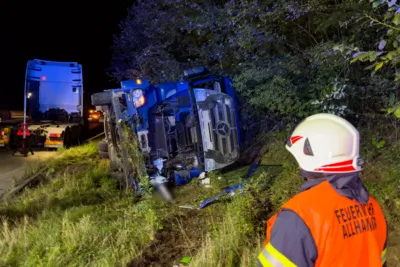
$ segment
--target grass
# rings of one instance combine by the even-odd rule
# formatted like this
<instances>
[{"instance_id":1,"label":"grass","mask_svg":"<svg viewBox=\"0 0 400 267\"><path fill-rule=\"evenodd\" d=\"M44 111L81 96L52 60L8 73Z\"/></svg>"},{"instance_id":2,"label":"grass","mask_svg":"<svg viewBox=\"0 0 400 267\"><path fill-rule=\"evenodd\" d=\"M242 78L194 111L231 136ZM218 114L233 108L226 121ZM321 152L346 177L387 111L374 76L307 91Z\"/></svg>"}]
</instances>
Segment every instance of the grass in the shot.
<instances>
[{"instance_id":1,"label":"grass","mask_svg":"<svg viewBox=\"0 0 400 267\"><path fill-rule=\"evenodd\" d=\"M116 185L107 175L108 165L107 161L96 158L96 144L90 144L79 148L72 149L64 154L62 158L54 160L49 163L50 167L44 178L46 182L33 189L28 189L14 201L1 206L0 213L3 217L2 224L2 237L0 241L0 249L2 256L0 260L1 266L117 266L126 263L139 254L142 247L153 238L155 230L159 222L155 212L155 203L153 199L147 199L135 204L132 197L119 191Z\"/></svg>"},{"instance_id":2,"label":"grass","mask_svg":"<svg viewBox=\"0 0 400 267\"><path fill-rule=\"evenodd\" d=\"M109 161L97 158L97 145L93 143L66 151L61 158L54 159L47 163L49 168L40 185L26 190L18 197L0 206L2 221L0 244L0 266L172 266L179 263L182 257L192 257L188 266L256 266L255 258L261 249L265 238L265 220L289 198L297 192L302 182L296 164L291 156L284 149L280 135L270 136L270 151L264 157L261 163L280 166L260 167L247 186L246 193L238 193L233 197L226 196L217 203L201 210L180 209L178 205L187 204L196 206L228 185L243 181L247 167L225 173L216 172L211 174L212 188L204 188L193 181L188 185L175 190L176 204L163 203L158 196L145 196L139 201L129 193L119 189L107 173ZM367 139L363 142L363 154L367 156L367 165L362 177L370 191L381 203L389 222L391 237L389 241L389 267L399 264L400 243L396 243L400 232L400 189L398 179L400 175L400 143L392 142L379 149Z\"/></svg>"}]
</instances>

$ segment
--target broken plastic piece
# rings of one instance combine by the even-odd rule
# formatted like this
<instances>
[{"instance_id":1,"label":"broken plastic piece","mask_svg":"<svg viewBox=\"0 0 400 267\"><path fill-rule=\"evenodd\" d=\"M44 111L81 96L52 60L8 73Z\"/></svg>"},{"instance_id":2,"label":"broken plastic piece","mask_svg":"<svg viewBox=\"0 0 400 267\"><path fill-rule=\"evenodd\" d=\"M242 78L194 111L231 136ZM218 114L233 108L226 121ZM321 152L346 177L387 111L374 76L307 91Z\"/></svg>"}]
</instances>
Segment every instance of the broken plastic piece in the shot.
<instances>
[{"instance_id":1,"label":"broken plastic piece","mask_svg":"<svg viewBox=\"0 0 400 267\"><path fill-rule=\"evenodd\" d=\"M182 205L178 207L180 208L193 209L197 209L195 206L191 205Z\"/></svg>"},{"instance_id":2,"label":"broken plastic piece","mask_svg":"<svg viewBox=\"0 0 400 267\"><path fill-rule=\"evenodd\" d=\"M209 185L210 183L210 178L206 178L201 180L200 179L200 183L205 185Z\"/></svg>"},{"instance_id":3,"label":"broken plastic piece","mask_svg":"<svg viewBox=\"0 0 400 267\"><path fill-rule=\"evenodd\" d=\"M206 174L207 173L203 172L199 175L198 179L201 180L205 178L206 178Z\"/></svg>"},{"instance_id":4,"label":"broken plastic piece","mask_svg":"<svg viewBox=\"0 0 400 267\"><path fill-rule=\"evenodd\" d=\"M199 164L197 156L196 156L193 161L193 167L198 168Z\"/></svg>"},{"instance_id":5,"label":"broken plastic piece","mask_svg":"<svg viewBox=\"0 0 400 267\"><path fill-rule=\"evenodd\" d=\"M175 182L177 186L181 186L186 184L190 182L193 178L197 177L201 174L201 170L196 168L192 168L189 172L188 170L175 171Z\"/></svg>"},{"instance_id":6,"label":"broken plastic piece","mask_svg":"<svg viewBox=\"0 0 400 267\"><path fill-rule=\"evenodd\" d=\"M166 161L161 158L159 158L155 160L154 159L153 163L160 172L163 168L163 161Z\"/></svg>"},{"instance_id":7,"label":"broken plastic piece","mask_svg":"<svg viewBox=\"0 0 400 267\"><path fill-rule=\"evenodd\" d=\"M150 182L154 185L163 184L168 182L166 181L168 181L166 177L159 175L155 176L152 176Z\"/></svg>"},{"instance_id":8,"label":"broken plastic piece","mask_svg":"<svg viewBox=\"0 0 400 267\"><path fill-rule=\"evenodd\" d=\"M245 179L247 179L251 177L256 171L260 165L261 161L262 160L255 160L251 165L246 176L245 175Z\"/></svg>"},{"instance_id":9,"label":"broken plastic piece","mask_svg":"<svg viewBox=\"0 0 400 267\"><path fill-rule=\"evenodd\" d=\"M239 189L243 190L244 189L244 185L242 184L238 184L231 187L227 188L223 191L220 193L219 193L213 197L206 200L201 203L199 207L201 209L207 206L217 200L218 200L218 198L226 194L231 194L231 196L233 192Z\"/></svg>"}]
</instances>

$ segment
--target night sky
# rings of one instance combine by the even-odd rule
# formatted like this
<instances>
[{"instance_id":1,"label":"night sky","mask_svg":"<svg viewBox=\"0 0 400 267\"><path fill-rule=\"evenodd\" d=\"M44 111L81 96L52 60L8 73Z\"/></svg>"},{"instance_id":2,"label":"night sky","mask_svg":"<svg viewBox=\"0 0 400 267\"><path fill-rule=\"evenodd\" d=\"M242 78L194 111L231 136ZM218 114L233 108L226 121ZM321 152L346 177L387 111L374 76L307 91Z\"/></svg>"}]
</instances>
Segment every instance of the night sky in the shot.
<instances>
[{"instance_id":1,"label":"night sky","mask_svg":"<svg viewBox=\"0 0 400 267\"><path fill-rule=\"evenodd\" d=\"M53 1L49 3L42 1L5 1L1 8L11 20L6 21L2 15L3 24L1 33L2 47L2 53L1 75L2 85L0 89L0 108L23 109L23 98L25 67L28 60L36 58L47 60L62 61L76 61L82 64L83 69L84 89L87 95L93 92L108 88L116 88L117 84L110 82L105 73L105 69L111 66L111 48L114 34L119 32L118 24L125 18L128 9L135 0L99 1L92 2L92 6L81 4L89 1L70 0L72 1Z\"/></svg>"}]
</instances>

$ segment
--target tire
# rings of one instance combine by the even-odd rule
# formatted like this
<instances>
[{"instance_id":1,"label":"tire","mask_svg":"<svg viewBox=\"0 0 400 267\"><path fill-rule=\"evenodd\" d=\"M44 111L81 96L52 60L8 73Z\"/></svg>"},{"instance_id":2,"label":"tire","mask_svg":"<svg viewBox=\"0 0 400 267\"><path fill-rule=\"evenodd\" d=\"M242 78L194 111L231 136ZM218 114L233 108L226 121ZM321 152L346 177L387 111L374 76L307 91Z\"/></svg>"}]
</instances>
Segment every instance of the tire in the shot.
<instances>
[{"instance_id":1,"label":"tire","mask_svg":"<svg viewBox=\"0 0 400 267\"><path fill-rule=\"evenodd\" d=\"M103 140L104 141L99 141L98 144L98 148L99 152L107 152L108 154L108 144L107 142Z\"/></svg>"},{"instance_id":2,"label":"tire","mask_svg":"<svg viewBox=\"0 0 400 267\"><path fill-rule=\"evenodd\" d=\"M103 151L99 151L99 156L104 159L108 159L109 158L109 154L107 150L107 152Z\"/></svg>"},{"instance_id":3,"label":"tire","mask_svg":"<svg viewBox=\"0 0 400 267\"><path fill-rule=\"evenodd\" d=\"M122 168L122 163L118 156L118 155L115 148L114 148L112 144L109 147L109 151L108 151L110 162L110 171L116 171Z\"/></svg>"},{"instance_id":4,"label":"tire","mask_svg":"<svg viewBox=\"0 0 400 267\"><path fill-rule=\"evenodd\" d=\"M107 105L111 104L112 99L112 95L110 91L106 91L104 92L99 92L91 95L91 101L92 105L97 106Z\"/></svg>"},{"instance_id":5,"label":"tire","mask_svg":"<svg viewBox=\"0 0 400 267\"><path fill-rule=\"evenodd\" d=\"M109 116L108 112L110 111L105 111L103 114L104 119L103 126L105 135L105 139L110 140L111 136L110 138L110 132L109 127L110 129L109 122ZM110 110L109 108L108 110Z\"/></svg>"},{"instance_id":6,"label":"tire","mask_svg":"<svg viewBox=\"0 0 400 267\"><path fill-rule=\"evenodd\" d=\"M76 146L80 145L80 141L79 139L81 135L81 126L73 126L71 129L71 146Z\"/></svg>"},{"instance_id":7,"label":"tire","mask_svg":"<svg viewBox=\"0 0 400 267\"><path fill-rule=\"evenodd\" d=\"M72 137L70 128L67 127L65 130L64 134L63 143L64 148L69 149L71 146L71 137Z\"/></svg>"},{"instance_id":8,"label":"tire","mask_svg":"<svg viewBox=\"0 0 400 267\"><path fill-rule=\"evenodd\" d=\"M113 125L111 120L113 113L112 107L110 106L108 110L104 114L104 130L106 137L108 145L108 150L110 162L110 169L111 171L115 171L122 168L122 160L120 157L120 151L118 145L116 133L115 125Z\"/></svg>"}]
</instances>

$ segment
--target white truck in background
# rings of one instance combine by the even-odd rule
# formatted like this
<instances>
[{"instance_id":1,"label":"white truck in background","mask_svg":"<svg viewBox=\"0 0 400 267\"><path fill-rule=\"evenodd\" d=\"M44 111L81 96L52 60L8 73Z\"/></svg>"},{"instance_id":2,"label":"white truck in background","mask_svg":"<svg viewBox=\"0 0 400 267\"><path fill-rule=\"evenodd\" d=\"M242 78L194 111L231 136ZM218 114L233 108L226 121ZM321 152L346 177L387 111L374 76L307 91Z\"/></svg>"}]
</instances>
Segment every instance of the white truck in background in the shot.
<instances>
[{"instance_id":1,"label":"white truck in background","mask_svg":"<svg viewBox=\"0 0 400 267\"><path fill-rule=\"evenodd\" d=\"M62 62L36 59L27 61L25 80L25 94L26 118L27 128L31 134L33 142L33 146L45 147L53 150L62 147L68 148L81 143L84 122L83 109L83 88L82 65L75 62ZM11 145L13 135L24 121L24 118L20 116L20 112L0 111L0 147Z\"/></svg>"}]
</instances>

